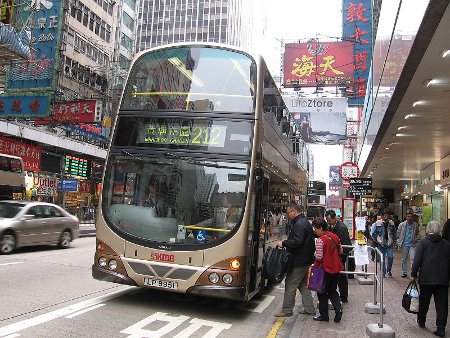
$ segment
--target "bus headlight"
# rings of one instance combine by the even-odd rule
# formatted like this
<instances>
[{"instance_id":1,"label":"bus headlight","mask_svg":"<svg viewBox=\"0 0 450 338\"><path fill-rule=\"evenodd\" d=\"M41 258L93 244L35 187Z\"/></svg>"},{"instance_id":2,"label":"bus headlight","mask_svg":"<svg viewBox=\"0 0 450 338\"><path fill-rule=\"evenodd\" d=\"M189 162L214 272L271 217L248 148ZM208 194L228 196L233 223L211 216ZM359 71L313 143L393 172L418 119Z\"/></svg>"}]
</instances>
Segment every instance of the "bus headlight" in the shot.
<instances>
[{"instance_id":1,"label":"bus headlight","mask_svg":"<svg viewBox=\"0 0 450 338\"><path fill-rule=\"evenodd\" d=\"M107 265L107 261L105 257L100 257L98 260L98 265L101 267L105 267Z\"/></svg>"},{"instance_id":2,"label":"bus headlight","mask_svg":"<svg viewBox=\"0 0 450 338\"><path fill-rule=\"evenodd\" d=\"M116 260L112 259L108 262L108 265L111 270L115 270L117 268L117 264Z\"/></svg>"},{"instance_id":3,"label":"bus headlight","mask_svg":"<svg viewBox=\"0 0 450 338\"><path fill-rule=\"evenodd\" d=\"M232 275L227 273L228 274L224 274L222 278L223 282L226 284L231 284L233 280L233 279Z\"/></svg>"},{"instance_id":4,"label":"bus headlight","mask_svg":"<svg viewBox=\"0 0 450 338\"><path fill-rule=\"evenodd\" d=\"M214 272L212 273L208 276L209 281L214 284L218 282L219 280L220 279L218 274Z\"/></svg>"}]
</instances>

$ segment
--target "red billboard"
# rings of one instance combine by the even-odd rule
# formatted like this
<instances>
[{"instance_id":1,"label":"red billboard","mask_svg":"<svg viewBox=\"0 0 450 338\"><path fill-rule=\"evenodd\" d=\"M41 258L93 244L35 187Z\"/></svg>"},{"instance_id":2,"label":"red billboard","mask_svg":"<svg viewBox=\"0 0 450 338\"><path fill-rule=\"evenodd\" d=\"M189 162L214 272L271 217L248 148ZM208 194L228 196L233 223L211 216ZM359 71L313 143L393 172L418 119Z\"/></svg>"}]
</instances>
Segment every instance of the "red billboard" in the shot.
<instances>
[{"instance_id":1,"label":"red billboard","mask_svg":"<svg viewBox=\"0 0 450 338\"><path fill-rule=\"evenodd\" d=\"M47 118L35 118L35 125L63 124L91 123L95 122L95 108L96 100L81 100L79 101L75 101L57 102L54 107L54 114Z\"/></svg>"},{"instance_id":2,"label":"red billboard","mask_svg":"<svg viewBox=\"0 0 450 338\"><path fill-rule=\"evenodd\" d=\"M0 137L0 153L17 156L21 157L24 163L25 170L36 171L40 171L40 166L42 151L41 147L31 145L18 141L4 137Z\"/></svg>"},{"instance_id":3,"label":"red billboard","mask_svg":"<svg viewBox=\"0 0 450 338\"><path fill-rule=\"evenodd\" d=\"M284 87L310 86L333 86L353 83L354 64L353 49L353 43L345 41L341 42L325 42L314 41L305 43L290 43L285 45L285 49L283 62L284 76Z\"/></svg>"}]
</instances>

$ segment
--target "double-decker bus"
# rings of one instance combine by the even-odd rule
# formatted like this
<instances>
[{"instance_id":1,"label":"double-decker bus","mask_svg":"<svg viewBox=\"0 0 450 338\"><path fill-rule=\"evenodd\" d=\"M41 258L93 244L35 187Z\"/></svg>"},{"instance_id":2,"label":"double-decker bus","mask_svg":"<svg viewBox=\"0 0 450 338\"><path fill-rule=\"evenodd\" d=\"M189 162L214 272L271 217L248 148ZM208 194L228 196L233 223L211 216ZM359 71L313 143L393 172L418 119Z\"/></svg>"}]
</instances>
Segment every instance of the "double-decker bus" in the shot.
<instances>
[{"instance_id":1,"label":"double-decker bus","mask_svg":"<svg viewBox=\"0 0 450 338\"><path fill-rule=\"evenodd\" d=\"M0 154L0 200L17 199L25 199L25 176L24 165L23 161L21 157L4 154Z\"/></svg>"},{"instance_id":2,"label":"double-decker bus","mask_svg":"<svg viewBox=\"0 0 450 338\"><path fill-rule=\"evenodd\" d=\"M306 153L304 146L293 143L290 117L282 98L262 58L231 47L213 44L175 44L148 50L137 55L131 66L115 123L106 161L101 199L96 223L97 239L92 275L99 280L184 293L238 300L248 300L259 293L267 283L264 272L264 254L269 246L275 246L277 240L286 238L286 218L280 216L288 202L294 201L306 205L307 174L304 168Z\"/></svg>"},{"instance_id":3,"label":"double-decker bus","mask_svg":"<svg viewBox=\"0 0 450 338\"><path fill-rule=\"evenodd\" d=\"M308 182L307 209L307 217L310 221L318 217L325 218L326 204L326 183L322 181L312 180Z\"/></svg>"}]
</instances>

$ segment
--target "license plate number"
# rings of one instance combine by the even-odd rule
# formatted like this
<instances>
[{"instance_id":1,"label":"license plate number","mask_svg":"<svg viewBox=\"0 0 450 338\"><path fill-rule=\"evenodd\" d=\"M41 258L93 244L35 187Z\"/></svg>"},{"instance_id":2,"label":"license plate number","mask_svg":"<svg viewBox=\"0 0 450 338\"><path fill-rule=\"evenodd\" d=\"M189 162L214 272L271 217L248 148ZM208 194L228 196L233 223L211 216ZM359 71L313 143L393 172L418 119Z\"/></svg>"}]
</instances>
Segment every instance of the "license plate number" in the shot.
<instances>
[{"instance_id":1,"label":"license plate number","mask_svg":"<svg viewBox=\"0 0 450 338\"><path fill-rule=\"evenodd\" d=\"M144 278L144 284L147 286L169 289L173 290L177 290L178 284L175 282L167 281L156 279L148 278Z\"/></svg>"}]
</instances>

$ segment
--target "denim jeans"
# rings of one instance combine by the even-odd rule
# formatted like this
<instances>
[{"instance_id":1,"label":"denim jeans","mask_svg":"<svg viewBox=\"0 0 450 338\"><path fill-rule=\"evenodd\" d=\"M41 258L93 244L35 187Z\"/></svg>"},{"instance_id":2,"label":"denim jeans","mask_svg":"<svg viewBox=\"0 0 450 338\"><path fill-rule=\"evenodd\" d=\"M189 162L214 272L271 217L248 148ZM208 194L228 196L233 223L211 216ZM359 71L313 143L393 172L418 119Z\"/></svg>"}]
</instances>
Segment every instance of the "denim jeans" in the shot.
<instances>
[{"instance_id":1,"label":"denim jeans","mask_svg":"<svg viewBox=\"0 0 450 338\"><path fill-rule=\"evenodd\" d=\"M392 267L394 258L393 247L391 246L385 246L379 245L378 247L382 254L384 258L384 262L383 271L384 275L386 273L393 272L391 271ZM387 261L387 268L386 265L386 259Z\"/></svg>"},{"instance_id":2,"label":"denim jeans","mask_svg":"<svg viewBox=\"0 0 450 338\"><path fill-rule=\"evenodd\" d=\"M409 246L405 246L405 244L402 248L402 274L406 275L407 273L407 263L408 255L410 258L410 266L412 267L414 261L415 251L415 247Z\"/></svg>"}]
</instances>

